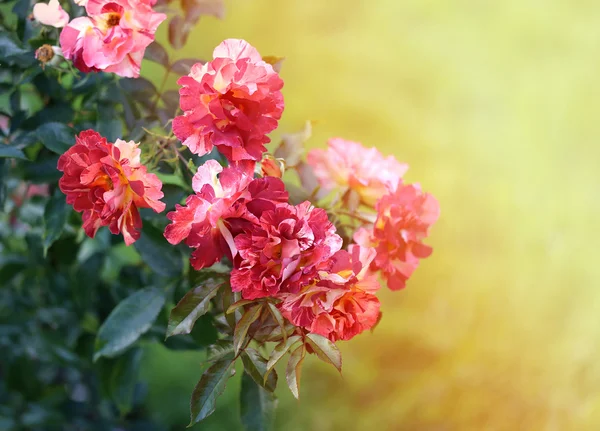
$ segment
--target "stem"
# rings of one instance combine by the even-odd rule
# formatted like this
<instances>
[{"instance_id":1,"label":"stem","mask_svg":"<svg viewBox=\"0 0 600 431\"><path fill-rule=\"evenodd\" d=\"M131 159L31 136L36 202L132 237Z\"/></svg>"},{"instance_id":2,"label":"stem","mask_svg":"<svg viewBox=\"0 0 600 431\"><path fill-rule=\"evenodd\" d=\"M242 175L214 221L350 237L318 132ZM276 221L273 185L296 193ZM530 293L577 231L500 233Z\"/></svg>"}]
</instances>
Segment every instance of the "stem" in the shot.
<instances>
[{"instance_id":1,"label":"stem","mask_svg":"<svg viewBox=\"0 0 600 431\"><path fill-rule=\"evenodd\" d=\"M166 70L164 75L157 93L157 95L151 109L152 112L154 112L157 106L158 102L166 84L167 79L170 73L170 68L166 69Z\"/></svg>"},{"instance_id":2,"label":"stem","mask_svg":"<svg viewBox=\"0 0 600 431\"><path fill-rule=\"evenodd\" d=\"M174 145L174 141L171 145L172 149L174 150L178 157L182 162L188 169L192 174L193 175L195 174L194 170L189 167L188 162Z\"/></svg>"},{"instance_id":3,"label":"stem","mask_svg":"<svg viewBox=\"0 0 600 431\"><path fill-rule=\"evenodd\" d=\"M340 209L335 212L338 212L340 214L345 215L357 220L371 224L373 221L360 216L360 215L343 210Z\"/></svg>"}]
</instances>

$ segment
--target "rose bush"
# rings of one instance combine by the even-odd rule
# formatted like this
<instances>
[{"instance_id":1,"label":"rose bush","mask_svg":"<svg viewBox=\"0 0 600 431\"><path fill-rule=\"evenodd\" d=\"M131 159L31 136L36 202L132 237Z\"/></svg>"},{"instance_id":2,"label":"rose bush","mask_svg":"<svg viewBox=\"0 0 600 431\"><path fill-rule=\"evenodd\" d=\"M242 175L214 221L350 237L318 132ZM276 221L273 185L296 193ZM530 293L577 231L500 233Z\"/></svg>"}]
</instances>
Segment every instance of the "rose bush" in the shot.
<instances>
[{"instance_id":1,"label":"rose bush","mask_svg":"<svg viewBox=\"0 0 600 431\"><path fill-rule=\"evenodd\" d=\"M211 62L189 59L171 61L166 50L153 40L158 26L168 18L154 0L95 0L31 5L23 0L14 3L10 17L2 22L1 53L7 65L0 82L9 97L3 99L0 156L2 234L0 239L2 298L9 306L0 311L0 342L8 354L0 358L0 397L8 402L10 413L0 412L16 424L24 424L32 411L53 404L81 407L75 415L70 408L49 410L35 425L49 430L55 424L69 424L75 428L100 420L107 424L141 420L144 416L136 373L141 359L140 341L153 339L175 349L201 349L207 352L206 368L191 397L191 424L210 416L238 360L243 363L242 399L259 395L264 402L242 418L247 427L267 428L275 406L276 366L289 353L284 377L294 396L299 397L301 368L305 357L312 354L341 371L342 359L335 343L374 329L381 316L379 298L380 278L393 290L401 289L431 248L423 242L440 213L436 199L402 180L407 165L364 145L339 138L330 139L327 150L303 150L311 130L288 135L269 153L266 146L284 111L279 59L263 56L245 40L227 39L215 48ZM185 42L188 30L206 8L181 1L183 14L170 17L170 42L176 49ZM165 91L139 75L143 58L163 65L165 74L179 74L179 92ZM57 402L47 388L58 388ZM220 16L219 7L208 11Z\"/></svg>"}]
</instances>

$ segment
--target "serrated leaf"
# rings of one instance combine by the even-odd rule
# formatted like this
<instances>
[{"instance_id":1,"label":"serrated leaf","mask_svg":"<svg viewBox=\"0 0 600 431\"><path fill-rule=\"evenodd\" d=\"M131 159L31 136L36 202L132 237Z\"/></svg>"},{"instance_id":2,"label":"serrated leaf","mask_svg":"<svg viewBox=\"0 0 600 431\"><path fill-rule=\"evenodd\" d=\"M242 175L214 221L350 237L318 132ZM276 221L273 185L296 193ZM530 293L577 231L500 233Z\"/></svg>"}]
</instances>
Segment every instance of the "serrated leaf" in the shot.
<instances>
[{"instance_id":1,"label":"serrated leaf","mask_svg":"<svg viewBox=\"0 0 600 431\"><path fill-rule=\"evenodd\" d=\"M161 44L155 41L149 45L146 49L144 54L144 58L148 60L162 65L166 68L170 67L169 66L169 57L167 52Z\"/></svg>"},{"instance_id":2,"label":"serrated leaf","mask_svg":"<svg viewBox=\"0 0 600 431\"><path fill-rule=\"evenodd\" d=\"M268 303L269 311L274 320L277 322L281 329L283 337L284 337L284 342L287 338L287 334L285 330L285 320L278 309L275 304L271 303Z\"/></svg>"},{"instance_id":3,"label":"serrated leaf","mask_svg":"<svg viewBox=\"0 0 600 431\"><path fill-rule=\"evenodd\" d=\"M267 374L267 361L259 352L254 349L247 348L242 352L241 356L245 371L249 374L256 383L271 393L276 389L277 383L277 374L274 372Z\"/></svg>"},{"instance_id":4,"label":"serrated leaf","mask_svg":"<svg viewBox=\"0 0 600 431\"><path fill-rule=\"evenodd\" d=\"M255 383L251 377L244 373L242 377L240 396L240 410L242 423L247 431L270 431L273 427L277 405L277 399L274 393L270 393Z\"/></svg>"},{"instance_id":5,"label":"serrated leaf","mask_svg":"<svg viewBox=\"0 0 600 431\"><path fill-rule=\"evenodd\" d=\"M142 229L142 235L133 245L147 265L156 273L169 277L180 275L183 268L183 262L180 253L171 245L167 241L160 230L149 223L144 223Z\"/></svg>"},{"instance_id":6,"label":"serrated leaf","mask_svg":"<svg viewBox=\"0 0 600 431\"><path fill-rule=\"evenodd\" d=\"M234 292L231 291L231 289L224 289L221 299L222 301L222 309L227 310L231 305L234 300ZM234 313L230 314L224 313L224 316L230 328L234 330L237 323L237 318L240 313Z\"/></svg>"},{"instance_id":7,"label":"serrated leaf","mask_svg":"<svg viewBox=\"0 0 600 431\"><path fill-rule=\"evenodd\" d=\"M249 328L252 323L258 319L263 308L263 303L256 305L252 307L244 313L239 321L236 326L234 332L233 342L236 356L237 355L245 343L247 333Z\"/></svg>"},{"instance_id":8,"label":"serrated leaf","mask_svg":"<svg viewBox=\"0 0 600 431\"><path fill-rule=\"evenodd\" d=\"M190 333L197 319L208 311L211 299L215 297L219 288L223 285L223 281L212 280L208 280L204 285L196 287L188 292L171 311L169 319L166 337L170 337L174 335Z\"/></svg>"},{"instance_id":9,"label":"serrated leaf","mask_svg":"<svg viewBox=\"0 0 600 431\"><path fill-rule=\"evenodd\" d=\"M306 335L306 340L318 357L325 362L332 364L337 369L341 372L342 364L342 360L341 353L335 344L327 338L317 334L310 333Z\"/></svg>"},{"instance_id":10,"label":"serrated leaf","mask_svg":"<svg viewBox=\"0 0 600 431\"><path fill-rule=\"evenodd\" d=\"M234 366L235 360L233 355L229 355L210 366L203 374L195 388L192 395L190 404L191 416L191 421L188 427L204 419L214 412L216 405L216 400L224 390L228 380L235 372Z\"/></svg>"},{"instance_id":11,"label":"serrated leaf","mask_svg":"<svg viewBox=\"0 0 600 431\"><path fill-rule=\"evenodd\" d=\"M227 308L226 313L229 314L233 313L235 311L241 307L256 302L255 300L249 300L243 299L238 301L237 301Z\"/></svg>"},{"instance_id":12,"label":"serrated leaf","mask_svg":"<svg viewBox=\"0 0 600 431\"><path fill-rule=\"evenodd\" d=\"M197 59L189 58L183 58L185 59L180 59L174 62L171 66L171 71L181 76L188 75L191 71L192 66L198 63L203 65L207 61Z\"/></svg>"},{"instance_id":13,"label":"serrated leaf","mask_svg":"<svg viewBox=\"0 0 600 431\"><path fill-rule=\"evenodd\" d=\"M296 399L299 399L299 390L301 375L301 371L302 365L305 355L305 349L304 344L295 350L291 355L286 368L286 380L289 388Z\"/></svg>"},{"instance_id":14,"label":"serrated leaf","mask_svg":"<svg viewBox=\"0 0 600 431\"><path fill-rule=\"evenodd\" d=\"M226 356L230 355L234 353L234 348L232 342L224 340L220 340L208 347L207 362L214 362L219 360Z\"/></svg>"},{"instance_id":15,"label":"serrated leaf","mask_svg":"<svg viewBox=\"0 0 600 431\"><path fill-rule=\"evenodd\" d=\"M116 357L136 341L144 333L150 328L164 305L165 299L163 292L154 288L145 288L131 295L119 303L100 327L96 339L94 361L101 357Z\"/></svg>"},{"instance_id":16,"label":"serrated leaf","mask_svg":"<svg viewBox=\"0 0 600 431\"><path fill-rule=\"evenodd\" d=\"M291 348L294 344L301 340L301 336L295 335L288 338L277 345L273 350L271 354L267 363L265 377L266 377L279 361Z\"/></svg>"},{"instance_id":17,"label":"serrated leaf","mask_svg":"<svg viewBox=\"0 0 600 431\"><path fill-rule=\"evenodd\" d=\"M65 124L54 122L49 122L41 125L35 132L38 139L46 148L58 154L62 154L68 150L71 146L75 144L75 131Z\"/></svg>"},{"instance_id":18,"label":"serrated leaf","mask_svg":"<svg viewBox=\"0 0 600 431\"><path fill-rule=\"evenodd\" d=\"M44 236L43 240L44 252L46 252L49 248L61 235L71 212L71 207L66 202L65 196L57 189L54 194L46 204L44 212Z\"/></svg>"},{"instance_id":19,"label":"serrated leaf","mask_svg":"<svg viewBox=\"0 0 600 431\"><path fill-rule=\"evenodd\" d=\"M285 339L289 336L292 335L296 327L290 324L286 324L283 329L276 322L272 321L262 325L253 333L253 339L260 342L275 341L280 341Z\"/></svg>"}]
</instances>

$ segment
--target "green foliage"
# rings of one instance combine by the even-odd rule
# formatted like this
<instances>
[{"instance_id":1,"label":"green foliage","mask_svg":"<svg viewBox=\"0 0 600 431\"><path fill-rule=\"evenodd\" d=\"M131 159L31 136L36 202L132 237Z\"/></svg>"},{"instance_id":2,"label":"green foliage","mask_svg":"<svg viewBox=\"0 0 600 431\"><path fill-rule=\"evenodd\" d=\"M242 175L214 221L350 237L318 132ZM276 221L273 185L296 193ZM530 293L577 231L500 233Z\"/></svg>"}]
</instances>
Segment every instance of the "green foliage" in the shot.
<instances>
[{"instance_id":1,"label":"green foliage","mask_svg":"<svg viewBox=\"0 0 600 431\"><path fill-rule=\"evenodd\" d=\"M244 373L242 380L240 398L240 409L242 422L247 431L267 431L272 429L277 405L277 398L271 393L267 391L260 386L248 375Z\"/></svg>"},{"instance_id":2,"label":"green foliage","mask_svg":"<svg viewBox=\"0 0 600 431\"><path fill-rule=\"evenodd\" d=\"M29 21L33 3L28 0L14 0L0 4L0 266L0 430L53 430L76 429L95 430L119 429L158 430L162 427L150 424L151 413L144 406L146 387L139 377L144 343L161 343L173 350L202 350L221 343L213 314L207 313L219 285L197 306L193 319L183 320L173 334L185 334L165 341L170 307L195 286L183 248L173 247L164 239L165 215L142 210L143 232L135 247L125 247L122 238L101 227L93 239L83 234L82 217L71 208L58 188L57 158L75 144L75 136L83 130L95 129L112 142L118 139L139 141L143 162L163 179L167 212L191 192L191 176L179 159L191 160L192 154L179 148L170 130L170 122L179 106L178 93L167 93L146 78L122 79L107 73L80 73L64 58L43 67L35 58L35 50L43 44L58 45L59 30ZM188 59L172 62L164 48L155 42L146 52L146 58L165 67L165 77L184 74L198 60ZM60 2L72 18L85 12L73 2Z\"/></svg>"},{"instance_id":3,"label":"green foliage","mask_svg":"<svg viewBox=\"0 0 600 431\"><path fill-rule=\"evenodd\" d=\"M147 288L136 292L118 304L103 323L98 332L95 345L94 362L101 357L113 357L120 354L132 344L143 334L149 330L165 302L164 293L155 288Z\"/></svg>"},{"instance_id":4,"label":"green foliage","mask_svg":"<svg viewBox=\"0 0 600 431\"><path fill-rule=\"evenodd\" d=\"M219 288L223 285L223 281L219 281L209 279L204 284L189 291L186 294L171 311L166 336L168 337L179 334L189 334L192 330L196 321L208 311L210 305L210 301L217 295Z\"/></svg>"},{"instance_id":5,"label":"green foliage","mask_svg":"<svg viewBox=\"0 0 600 431\"><path fill-rule=\"evenodd\" d=\"M216 405L216 400L225 388L227 382L235 372L234 366L235 362L235 357L231 354L218 360L205 371L193 392L190 405L191 409L191 419L190 426L204 419L214 412Z\"/></svg>"},{"instance_id":6,"label":"green foliage","mask_svg":"<svg viewBox=\"0 0 600 431\"><path fill-rule=\"evenodd\" d=\"M0 5L0 56L2 63L0 82L0 283L0 429L62 430L155 429L147 422L151 414L144 407L145 386L139 377L144 344L161 343L166 349L206 351L205 370L191 395L191 426L209 416L237 365L243 368L240 397L242 421L247 430L270 430L277 402L274 393L278 379L274 366L290 351L285 380L298 398L301 367L307 351L340 369L342 358L332 342L322 337L309 335L284 320L274 298L246 301L227 284L232 262L224 262L199 272L190 267L188 247L170 245L163 235L168 218L147 208L139 210L142 221L141 237L129 248L121 236L113 235L115 226L83 230L82 202L67 202L58 185L61 173L57 168L59 157L75 144L75 136L91 128L113 142L118 139L138 141L142 163L163 182L164 202L168 213L192 192L192 178L197 166L215 155L198 158L177 142L170 123L179 110L179 93L164 90L169 77L186 75L199 60L191 58L178 59L156 41L147 48L144 59L157 64L164 74L158 84L143 78L121 78L104 72L83 74L61 56L41 65L35 58L35 50L45 44L58 45L58 30L29 21L32 5L29 0L14 1ZM169 22L169 40L173 48L181 47L202 15L223 16L221 0L180 0L180 10ZM72 2L61 2L71 17L83 15L83 9ZM165 9L170 1L162 0L156 6Z\"/></svg>"}]
</instances>

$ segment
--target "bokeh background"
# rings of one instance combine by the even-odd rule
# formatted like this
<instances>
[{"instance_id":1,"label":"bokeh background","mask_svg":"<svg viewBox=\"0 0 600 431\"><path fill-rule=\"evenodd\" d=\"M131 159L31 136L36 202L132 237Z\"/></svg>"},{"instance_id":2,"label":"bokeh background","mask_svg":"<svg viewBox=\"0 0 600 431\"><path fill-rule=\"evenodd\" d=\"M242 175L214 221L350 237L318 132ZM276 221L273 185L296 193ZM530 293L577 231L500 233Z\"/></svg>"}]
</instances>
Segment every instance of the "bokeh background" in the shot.
<instances>
[{"instance_id":1,"label":"bokeh background","mask_svg":"<svg viewBox=\"0 0 600 431\"><path fill-rule=\"evenodd\" d=\"M373 146L410 164L407 181L417 181L440 200L442 215L429 238L435 253L424 261L403 292L381 292L383 319L377 330L340 345L344 356L343 377L311 357L304 371L299 403L281 383L277 430L600 430L600 268L597 249L600 239L600 83L600 2L589 0L507 0L500 2L480 0L285 0L227 0L225 21L203 17L178 57L211 58L212 49L224 38L245 38L264 55L286 56L282 72L286 109L274 142L281 133L298 131L307 119L317 121L309 146L323 147L328 137L339 136ZM201 355L169 352L150 344L143 372L151 380L149 404L158 420L181 429L187 424L189 395L201 373ZM203 430L240 430L238 414L238 381L232 379L215 415L196 428ZM161 78L159 68L145 62L143 72L157 83ZM162 27L158 39L166 41L166 28Z\"/></svg>"}]
</instances>

